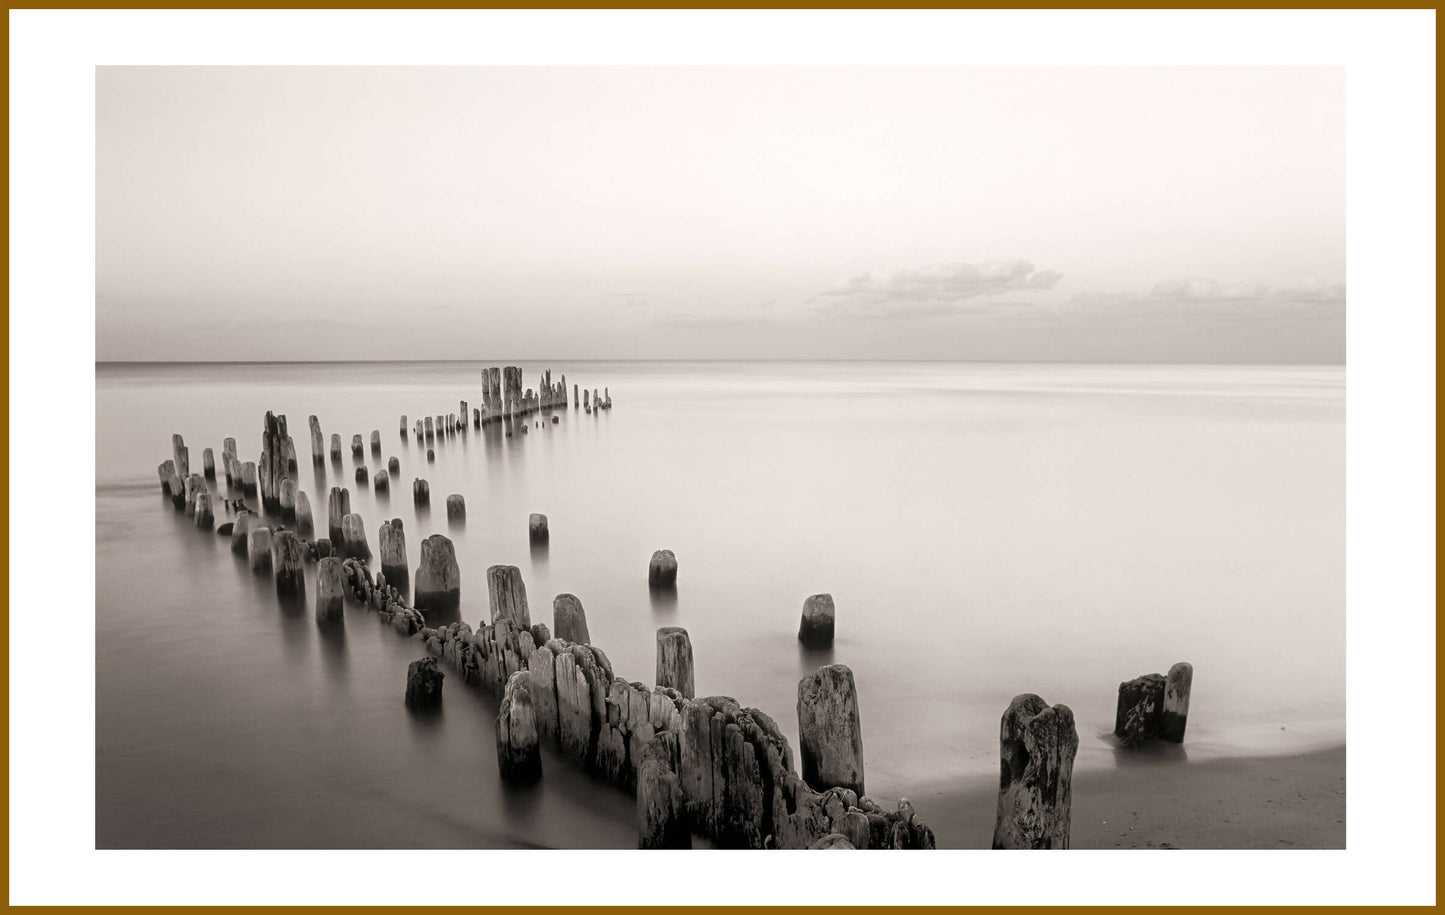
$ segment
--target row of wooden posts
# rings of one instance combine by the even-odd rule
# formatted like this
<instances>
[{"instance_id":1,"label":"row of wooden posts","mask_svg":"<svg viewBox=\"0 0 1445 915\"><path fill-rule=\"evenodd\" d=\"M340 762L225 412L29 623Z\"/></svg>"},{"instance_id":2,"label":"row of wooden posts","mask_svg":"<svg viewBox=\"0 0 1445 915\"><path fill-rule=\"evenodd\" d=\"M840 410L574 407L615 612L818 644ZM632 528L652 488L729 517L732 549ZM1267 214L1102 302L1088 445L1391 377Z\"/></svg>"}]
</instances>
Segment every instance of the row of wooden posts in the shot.
<instances>
[{"instance_id":1,"label":"row of wooden posts","mask_svg":"<svg viewBox=\"0 0 1445 915\"><path fill-rule=\"evenodd\" d=\"M410 579L401 520L384 521L379 530L379 575L370 573L372 557L360 515L350 512L346 488L333 487L328 502L328 538L311 539L309 502L295 484L295 463L283 416L267 413L258 474L236 460L233 438L222 448L229 489L249 494L259 485L263 509L297 525L297 530L261 525L260 516L243 508L224 532L255 572L272 572L279 594L305 593L305 563L317 562L315 612L320 625L339 624L343 592L363 601L403 634L420 638L431 654L408 670L406 702L419 712L440 701L442 676L436 657L460 671L465 682L489 687L503 698L496 731L499 767L506 778L525 781L541 777L539 742L548 739L583 766L637 793L640 847L685 847L694 831L724 845L832 848L933 847L933 835L905 799L888 811L865 794L861 728L853 673L845 664L826 665L799 681L798 695L801 777L793 770L791 749L771 718L728 697L695 698L692 644L685 628L659 628L654 688L612 677L605 654L591 645L581 601L566 593L553 600L554 637L544 624L531 625L522 575L516 566L494 566L486 570L490 619L474 632L465 622L428 628L425 614L454 615L460 606L461 574L450 539L437 533L423 540L412 605L404 597ZM1000 732L1001 776L993 848L1068 848L1072 766L1079 741L1071 710L1026 693L1015 698L1003 715ZM1152 738L1182 742L1193 670L1181 662L1164 675L1150 674L1120 685L1115 731L1124 747ZM207 479L216 477L210 449L204 452L205 474L190 474L184 440L174 435L171 458L158 467L163 492L208 531L215 520ZM805 600L798 640L809 646L831 645L835 622L832 596L820 593ZM677 558L670 550L658 550L648 563L649 587L665 590L676 586ZM528 534L534 544L546 543L550 533L545 515L531 515ZM576 720L569 753L562 716L569 711ZM428 499L424 480L413 490L419 505ZM313 416L313 447L320 432Z\"/></svg>"}]
</instances>

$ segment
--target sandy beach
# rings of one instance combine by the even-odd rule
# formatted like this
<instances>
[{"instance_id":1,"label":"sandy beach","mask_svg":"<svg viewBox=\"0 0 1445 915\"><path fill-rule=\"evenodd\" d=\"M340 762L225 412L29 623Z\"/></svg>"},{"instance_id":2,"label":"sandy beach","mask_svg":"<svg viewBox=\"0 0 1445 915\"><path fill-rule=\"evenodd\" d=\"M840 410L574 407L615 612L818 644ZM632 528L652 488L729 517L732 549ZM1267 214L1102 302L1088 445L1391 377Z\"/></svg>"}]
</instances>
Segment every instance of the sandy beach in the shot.
<instances>
[{"instance_id":1,"label":"sandy beach","mask_svg":"<svg viewBox=\"0 0 1445 915\"><path fill-rule=\"evenodd\" d=\"M1344 849L1346 838L1346 750L1343 746L1295 755L1249 757L1189 762L1181 748L1173 747L1120 756L1120 765L1110 769L1076 772L1073 780L1072 849L1150 848L1215 849ZM994 784L977 784L965 790L912 798L917 809L934 830L939 848L988 848L991 839L997 793Z\"/></svg>"}]
</instances>

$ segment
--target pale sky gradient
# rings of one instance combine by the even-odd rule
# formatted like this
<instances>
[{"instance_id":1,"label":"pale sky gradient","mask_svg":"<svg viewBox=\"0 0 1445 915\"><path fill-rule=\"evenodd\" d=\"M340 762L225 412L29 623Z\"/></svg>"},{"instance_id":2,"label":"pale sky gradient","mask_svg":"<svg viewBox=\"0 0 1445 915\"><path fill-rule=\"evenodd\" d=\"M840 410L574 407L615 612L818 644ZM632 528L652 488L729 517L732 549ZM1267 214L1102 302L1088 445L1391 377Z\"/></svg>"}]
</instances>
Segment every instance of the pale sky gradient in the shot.
<instances>
[{"instance_id":1,"label":"pale sky gradient","mask_svg":"<svg viewBox=\"0 0 1445 915\"><path fill-rule=\"evenodd\" d=\"M97 73L97 359L106 360L536 358L836 358L1078 361L1343 362L1345 302L1344 70L1340 68L534 68L98 68Z\"/></svg>"}]
</instances>

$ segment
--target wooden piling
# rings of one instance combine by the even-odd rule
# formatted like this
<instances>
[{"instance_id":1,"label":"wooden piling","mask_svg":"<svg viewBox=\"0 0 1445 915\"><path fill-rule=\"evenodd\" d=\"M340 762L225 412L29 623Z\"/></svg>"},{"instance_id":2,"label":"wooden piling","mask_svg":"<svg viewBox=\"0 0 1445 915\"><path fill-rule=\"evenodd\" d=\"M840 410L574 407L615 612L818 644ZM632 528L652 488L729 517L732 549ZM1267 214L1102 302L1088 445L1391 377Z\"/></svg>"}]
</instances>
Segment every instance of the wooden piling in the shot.
<instances>
[{"instance_id":1,"label":"wooden piling","mask_svg":"<svg viewBox=\"0 0 1445 915\"><path fill-rule=\"evenodd\" d=\"M343 459L341 435L333 432L330 437L330 449L329 447L330 458L333 464L340 465Z\"/></svg>"},{"instance_id":2,"label":"wooden piling","mask_svg":"<svg viewBox=\"0 0 1445 915\"><path fill-rule=\"evenodd\" d=\"M1186 729L1192 683L1192 665L1186 662L1179 662L1172 666L1167 675L1159 727L1159 738L1174 743L1182 743Z\"/></svg>"},{"instance_id":3,"label":"wooden piling","mask_svg":"<svg viewBox=\"0 0 1445 915\"><path fill-rule=\"evenodd\" d=\"M283 520L294 524L296 520L296 499L297 489L295 481L288 478L283 480L280 485L279 496L279 507Z\"/></svg>"},{"instance_id":4,"label":"wooden piling","mask_svg":"<svg viewBox=\"0 0 1445 915\"><path fill-rule=\"evenodd\" d=\"M317 565L317 582L315 615L317 622L325 624L344 622L344 608L345 582L342 559L335 556L328 556L320 559Z\"/></svg>"},{"instance_id":5,"label":"wooden piling","mask_svg":"<svg viewBox=\"0 0 1445 915\"><path fill-rule=\"evenodd\" d=\"M1070 840L1072 766L1079 744L1072 711L1065 705L1050 706L1037 695L1023 694L1014 699L1002 717L1000 729L1001 776L993 849L1068 849Z\"/></svg>"},{"instance_id":6,"label":"wooden piling","mask_svg":"<svg viewBox=\"0 0 1445 915\"><path fill-rule=\"evenodd\" d=\"M389 494L389 481L390 477L388 471L384 469L379 469L374 478L374 487L377 495L385 495Z\"/></svg>"},{"instance_id":7,"label":"wooden piling","mask_svg":"<svg viewBox=\"0 0 1445 915\"><path fill-rule=\"evenodd\" d=\"M370 437L370 448L373 455L379 457L381 453L381 439L379 430L372 430Z\"/></svg>"},{"instance_id":8,"label":"wooden piling","mask_svg":"<svg viewBox=\"0 0 1445 915\"><path fill-rule=\"evenodd\" d=\"M499 771L504 780L516 784L532 783L540 779L542 774L538 728L528 671L520 670L510 676L506 685L496 724L496 739Z\"/></svg>"},{"instance_id":9,"label":"wooden piling","mask_svg":"<svg viewBox=\"0 0 1445 915\"><path fill-rule=\"evenodd\" d=\"M426 657L410 663L408 667L405 700L405 705L415 712L431 712L441 707L445 674L439 669L436 659L432 657Z\"/></svg>"},{"instance_id":10,"label":"wooden piling","mask_svg":"<svg viewBox=\"0 0 1445 915\"><path fill-rule=\"evenodd\" d=\"M813 595L807 598L804 603L798 636L800 642L811 648L824 648L832 646L834 637L835 608L831 594L823 593Z\"/></svg>"},{"instance_id":11,"label":"wooden piling","mask_svg":"<svg viewBox=\"0 0 1445 915\"><path fill-rule=\"evenodd\" d=\"M511 565L492 565L487 571L490 617L493 622L503 619L523 630L531 628L525 585L518 567Z\"/></svg>"},{"instance_id":12,"label":"wooden piling","mask_svg":"<svg viewBox=\"0 0 1445 915\"><path fill-rule=\"evenodd\" d=\"M348 513L343 516L341 525L342 535L342 546L341 555L345 558L352 558L364 563L368 562L371 557L371 553L364 529L364 522L361 515L357 513Z\"/></svg>"},{"instance_id":13,"label":"wooden piling","mask_svg":"<svg viewBox=\"0 0 1445 915\"><path fill-rule=\"evenodd\" d=\"M459 494L449 494L446 500L446 510L448 521L455 524L464 523L466 518L466 510L464 497Z\"/></svg>"},{"instance_id":14,"label":"wooden piling","mask_svg":"<svg viewBox=\"0 0 1445 915\"><path fill-rule=\"evenodd\" d=\"M328 497L328 535L331 542L339 551L343 541L343 531L342 524L344 517L351 512L349 490L344 487L333 486Z\"/></svg>"},{"instance_id":15,"label":"wooden piling","mask_svg":"<svg viewBox=\"0 0 1445 915\"><path fill-rule=\"evenodd\" d=\"M687 630L680 627L664 627L658 629L656 635L656 684L660 687L675 689L686 699L695 698L693 654Z\"/></svg>"},{"instance_id":16,"label":"wooden piling","mask_svg":"<svg viewBox=\"0 0 1445 915\"><path fill-rule=\"evenodd\" d=\"M248 552L250 566L253 572L271 571L272 567L271 555L272 537L270 527L254 525L249 530Z\"/></svg>"},{"instance_id":17,"label":"wooden piling","mask_svg":"<svg viewBox=\"0 0 1445 915\"><path fill-rule=\"evenodd\" d=\"M272 565L275 575L275 582L278 593L284 595L299 595L305 593L305 551L295 531L283 530L275 533L272 539Z\"/></svg>"},{"instance_id":18,"label":"wooden piling","mask_svg":"<svg viewBox=\"0 0 1445 915\"><path fill-rule=\"evenodd\" d=\"M556 638L579 644L590 644L590 637L583 605L577 597L567 592L554 597L553 612L554 617L553 628Z\"/></svg>"},{"instance_id":19,"label":"wooden piling","mask_svg":"<svg viewBox=\"0 0 1445 915\"><path fill-rule=\"evenodd\" d=\"M364 456L364 448L362 435L358 433L353 435L351 443L351 450L354 459L362 459Z\"/></svg>"},{"instance_id":20,"label":"wooden piling","mask_svg":"<svg viewBox=\"0 0 1445 915\"><path fill-rule=\"evenodd\" d=\"M304 491L297 490L295 496L295 522L299 536L307 540L314 539L314 521L309 499Z\"/></svg>"},{"instance_id":21,"label":"wooden piling","mask_svg":"<svg viewBox=\"0 0 1445 915\"><path fill-rule=\"evenodd\" d=\"M529 542L534 546L548 546L550 538L548 520L546 514L532 513L529 517Z\"/></svg>"},{"instance_id":22,"label":"wooden piling","mask_svg":"<svg viewBox=\"0 0 1445 915\"><path fill-rule=\"evenodd\" d=\"M864 796L864 758L856 687L851 669L844 664L825 665L799 681L797 708L799 725L800 762L803 781L820 792L837 786Z\"/></svg>"},{"instance_id":23,"label":"wooden piling","mask_svg":"<svg viewBox=\"0 0 1445 915\"><path fill-rule=\"evenodd\" d=\"M203 474L205 478L212 481L216 480L216 468L213 450L208 447L203 450Z\"/></svg>"},{"instance_id":24,"label":"wooden piling","mask_svg":"<svg viewBox=\"0 0 1445 915\"><path fill-rule=\"evenodd\" d=\"M325 461L325 453L324 440L318 417L313 414L308 417L313 465L322 465Z\"/></svg>"},{"instance_id":25,"label":"wooden piling","mask_svg":"<svg viewBox=\"0 0 1445 915\"><path fill-rule=\"evenodd\" d=\"M399 518L383 522L379 530L379 554L382 573L388 582L404 594L408 590L409 578L405 540L402 522Z\"/></svg>"},{"instance_id":26,"label":"wooden piling","mask_svg":"<svg viewBox=\"0 0 1445 915\"><path fill-rule=\"evenodd\" d=\"M459 608L461 576L452 541L440 534L433 534L422 541L420 560L416 573L415 584L414 606L425 613L429 611L445 615L455 614Z\"/></svg>"},{"instance_id":27,"label":"wooden piling","mask_svg":"<svg viewBox=\"0 0 1445 915\"><path fill-rule=\"evenodd\" d=\"M654 552L649 563L648 582L650 587L656 589L667 589L675 586L677 574L677 560L672 550L659 550Z\"/></svg>"}]
</instances>

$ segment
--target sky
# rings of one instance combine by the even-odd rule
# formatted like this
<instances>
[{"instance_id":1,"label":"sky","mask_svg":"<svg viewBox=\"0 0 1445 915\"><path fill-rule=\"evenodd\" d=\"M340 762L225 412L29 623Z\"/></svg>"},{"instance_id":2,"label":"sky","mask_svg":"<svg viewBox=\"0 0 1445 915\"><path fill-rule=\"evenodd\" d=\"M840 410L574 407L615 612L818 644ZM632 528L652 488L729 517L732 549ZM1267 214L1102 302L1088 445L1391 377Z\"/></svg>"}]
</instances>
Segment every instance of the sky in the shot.
<instances>
[{"instance_id":1,"label":"sky","mask_svg":"<svg viewBox=\"0 0 1445 915\"><path fill-rule=\"evenodd\" d=\"M96 69L96 310L97 360L593 359L888 359L1099 362L1343 363L1345 352L1345 79L1342 67L667 68L663 67L359 68L103 67Z\"/></svg>"}]
</instances>

